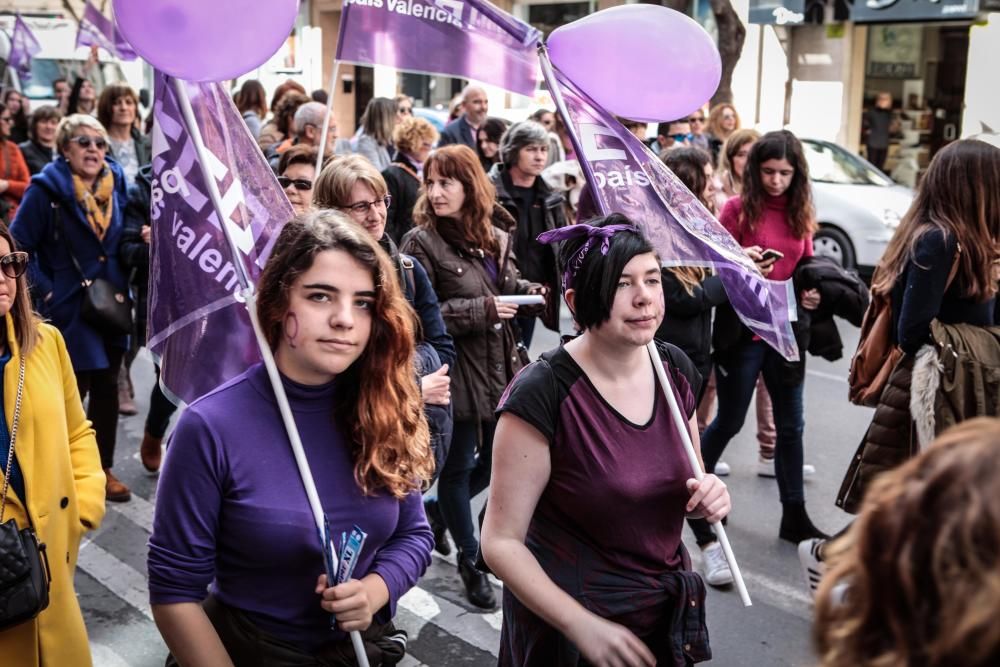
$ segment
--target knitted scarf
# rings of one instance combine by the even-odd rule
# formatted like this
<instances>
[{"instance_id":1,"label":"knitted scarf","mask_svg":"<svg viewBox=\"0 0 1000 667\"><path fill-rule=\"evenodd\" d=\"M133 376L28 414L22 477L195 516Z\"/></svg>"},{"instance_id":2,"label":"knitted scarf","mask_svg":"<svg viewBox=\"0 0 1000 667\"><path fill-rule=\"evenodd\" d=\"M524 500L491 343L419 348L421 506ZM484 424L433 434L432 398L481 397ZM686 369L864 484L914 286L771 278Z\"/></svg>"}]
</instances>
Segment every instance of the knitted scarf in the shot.
<instances>
[{"instance_id":1,"label":"knitted scarf","mask_svg":"<svg viewBox=\"0 0 1000 667\"><path fill-rule=\"evenodd\" d=\"M114 178L113 172L105 167L95 180L93 187L88 188L86 184L76 174L72 175L74 191L76 199L83 209L91 227L99 239L103 240L106 232L111 223L113 212L113 200Z\"/></svg>"}]
</instances>

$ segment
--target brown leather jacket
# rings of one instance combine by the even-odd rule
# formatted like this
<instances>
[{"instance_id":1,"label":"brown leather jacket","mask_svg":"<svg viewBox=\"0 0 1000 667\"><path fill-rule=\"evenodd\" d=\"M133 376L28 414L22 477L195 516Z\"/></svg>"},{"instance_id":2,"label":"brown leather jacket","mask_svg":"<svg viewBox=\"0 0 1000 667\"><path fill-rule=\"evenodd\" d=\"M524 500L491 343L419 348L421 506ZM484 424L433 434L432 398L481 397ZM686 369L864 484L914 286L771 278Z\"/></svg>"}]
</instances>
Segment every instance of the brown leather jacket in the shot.
<instances>
[{"instance_id":1,"label":"brown leather jacket","mask_svg":"<svg viewBox=\"0 0 1000 667\"><path fill-rule=\"evenodd\" d=\"M527 355L518 350L513 320L502 320L498 317L493 298L499 295L526 294L534 284L520 278L507 233L503 231L513 221L503 209L496 207L494 211L494 232L500 246L498 280L494 283L475 251L450 245L431 227L416 227L404 236L400 250L416 258L425 269L437 294L445 324L454 341L457 353L455 367L450 370L452 403L455 421L491 421L502 393L513 376L526 363ZM519 314L529 314L532 310L521 306Z\"/></svg>"}]
</instances>

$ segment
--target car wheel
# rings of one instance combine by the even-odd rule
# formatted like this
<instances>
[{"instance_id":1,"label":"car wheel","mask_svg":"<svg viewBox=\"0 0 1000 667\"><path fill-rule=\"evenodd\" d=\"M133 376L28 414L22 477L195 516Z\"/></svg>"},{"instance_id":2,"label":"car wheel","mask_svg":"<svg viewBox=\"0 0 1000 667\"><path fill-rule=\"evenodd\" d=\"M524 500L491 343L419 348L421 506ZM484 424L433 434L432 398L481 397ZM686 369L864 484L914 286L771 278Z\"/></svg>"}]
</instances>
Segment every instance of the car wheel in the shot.
<instances>
[{"instance_id":1,"label":"car wheel","mask_svg":"<svg viewBox=\"0 0 1000 667\"><path fill-rule=\"evenodd\" d=\"M815 233L813 241L814 255L829 258L835 261L841 266L847 269L856 269L854 249L849 239L845 233L834 227L825 226Z\"/></svg>"}]
</instances>

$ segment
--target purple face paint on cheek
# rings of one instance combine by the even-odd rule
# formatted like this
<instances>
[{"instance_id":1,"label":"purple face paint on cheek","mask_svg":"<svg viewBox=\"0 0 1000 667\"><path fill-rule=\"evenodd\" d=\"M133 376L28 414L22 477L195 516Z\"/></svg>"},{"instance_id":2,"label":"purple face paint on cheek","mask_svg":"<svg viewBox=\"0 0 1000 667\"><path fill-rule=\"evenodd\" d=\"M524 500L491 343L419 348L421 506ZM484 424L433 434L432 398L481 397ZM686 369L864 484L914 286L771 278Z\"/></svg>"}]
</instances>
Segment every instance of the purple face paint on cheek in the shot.
<instances>
[{"instance_id":1,"label":"purple face paint on cheek","mask_svg":"<svg viewBox=\"0 0 1000 667\"><path fill-rule=\"evenodd\" d=\"M296 340L299 332L299 326L296 314L294 312L290 312L285 316L284 327L284 334L287 342L290 348L295 349L297 348Z\"/></svg>"}]
</instances>

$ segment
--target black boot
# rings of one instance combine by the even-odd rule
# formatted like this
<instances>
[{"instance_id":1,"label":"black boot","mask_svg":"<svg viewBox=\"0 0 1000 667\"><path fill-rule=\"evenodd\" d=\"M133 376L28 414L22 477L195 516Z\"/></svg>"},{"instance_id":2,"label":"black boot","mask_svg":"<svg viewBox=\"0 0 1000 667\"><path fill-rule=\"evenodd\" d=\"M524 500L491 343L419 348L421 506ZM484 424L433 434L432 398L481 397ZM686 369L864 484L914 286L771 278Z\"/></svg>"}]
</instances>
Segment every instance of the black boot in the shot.
<instances>
[{"instance_id":1,"label":"black boot","mask_svg":"<svg viewBox=\"0 0 1000 667\"><path fill-rule=\"evenodd\" d=\"M783 503L783 512L779 532L779 538L796 544L809 539L816 538L827 539L829 536L818 529L811 521L806 511L804 503Z\"/></svg>"},{"instance_id":2,"label":"black boot","mask_svg":"<svg viewBox=\"0 0 1000 667\"><path fill-rule=\"evenodd\" d=\"M486 574L477 569L473 559L460 551L458 555L458 571L464 584L469 602L475 606L484 609L491 610L496 607L496 599L491 585Z\"/></svg>"},{"instance_id":3,"label":"black boot","mask_svg":"<svg viewBox=\"0 0 1000 667\"><path fill-rule=\"evenodd\" d=\"M424 502L425 513L429 524L432 530L435 544L433 549L445 557L451 553L451 547L447 538L447 530L437 500L428 500Z\"/></svg>"}]
</instances>

